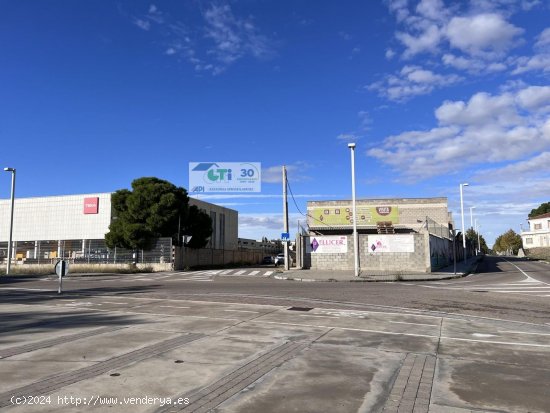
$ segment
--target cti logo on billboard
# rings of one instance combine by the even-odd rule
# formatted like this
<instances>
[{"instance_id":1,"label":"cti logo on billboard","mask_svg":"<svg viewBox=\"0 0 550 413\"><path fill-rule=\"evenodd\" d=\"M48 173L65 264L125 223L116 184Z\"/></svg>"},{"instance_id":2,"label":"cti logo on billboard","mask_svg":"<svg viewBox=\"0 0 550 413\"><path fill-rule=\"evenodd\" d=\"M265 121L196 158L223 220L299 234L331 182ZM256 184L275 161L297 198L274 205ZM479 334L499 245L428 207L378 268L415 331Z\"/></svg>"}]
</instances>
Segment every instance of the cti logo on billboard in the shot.
<instances>
[{"instance_id":1,"label":"cti logo on billboard","mask_svg":"<svg viewBox=\"0 0 550 413\"><path fill-rule=\"evenodd\" d=\"M191 192L261 192L261 163L248 162L236 163L222 162L189 162L189 188L191 188Z\"/></svg>"}]
</instances>

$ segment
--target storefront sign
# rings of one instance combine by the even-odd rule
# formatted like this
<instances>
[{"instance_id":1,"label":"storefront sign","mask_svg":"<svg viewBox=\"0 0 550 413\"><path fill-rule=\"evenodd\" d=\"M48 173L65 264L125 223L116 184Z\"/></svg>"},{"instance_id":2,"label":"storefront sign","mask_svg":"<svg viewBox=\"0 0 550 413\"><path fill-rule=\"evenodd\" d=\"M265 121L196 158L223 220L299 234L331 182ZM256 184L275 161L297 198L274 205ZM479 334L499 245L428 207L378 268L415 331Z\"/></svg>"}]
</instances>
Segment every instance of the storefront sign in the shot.
<instances>
[{"instance_id":1,"label":"storefront sign","mask_svg":"<svg viewBox=\"0 0 550 413\"><path fill-rule=\"evenodd\" d=\"M391 234L386 235L368 235L368 244L370 253L385 253L392 252L397 253L401 252L410 253L414 252L414 236L411 234Z\"/></svg>"},{"instance_id":2,"label":"storefront sign","mask_svg":"<svg viewBox=\"0 0 550 413\"><path fill-rule=\"evenodd\" d=\"M255 162L189 162L189 189L190 193L199 193L224 192L228 193L249 192L261 192L261 163Z\"/></svg>"},{"instance_id":3,"label":"storefront sign","mask_svg":"<svg viewBox=\"0 0 550 413\"><path fill-rule=\"evenodd\" d=\"M347 236L318 236L314 237L307 237L306 241L307 243L306 248L306 252L315 254L332 253L347 253Z\"/></svg>"},{"instance_id":4,"label":"storefront sign","mask_svg":"<svg viewBox=\"0 0 550 413\"><path fill-rule=\"evenodd\" d=\"M84 214L98 214L99 197L90 197L88 198L84 198Z\"/></svg>"},{"instance_id":5,"label":"storefront sign","mask_svg":"<svg viewBox=\"0 0 550 413\"><path fill-rule=\"evenodd\" d=\"M309 221L309 225L313 227L326 226L335 226L340 227L353 225L353 209L351 203L350 205L334 207L314 207L308 208ZM394 224L399 224L399 211L397 206L356 206L358 219L357 220L357 225L375 225L379 222L391 222Z\"/></svg>"}]
</instances>

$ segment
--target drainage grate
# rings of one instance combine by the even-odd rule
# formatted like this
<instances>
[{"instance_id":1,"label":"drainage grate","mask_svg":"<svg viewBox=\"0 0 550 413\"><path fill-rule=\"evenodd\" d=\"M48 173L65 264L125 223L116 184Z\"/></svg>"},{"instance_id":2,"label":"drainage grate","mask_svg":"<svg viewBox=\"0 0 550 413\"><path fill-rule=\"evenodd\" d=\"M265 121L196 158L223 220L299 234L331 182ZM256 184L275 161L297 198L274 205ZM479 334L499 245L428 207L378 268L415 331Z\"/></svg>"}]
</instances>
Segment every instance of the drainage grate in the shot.
<instances>
[{"instance_id":1,"label":"drainage grate","mask_svg":"<svg viewBox=\"0 0 550 413\"><path fill-rule=\"evenodd\" d=\"M304 312L312 310L314 308L306 307L292 307L287 309L290 311L302 311Z\"/></svg>"},{"instance_id":2,"label":"drainage grate","mask_svg":"<svg viewBox=\"0 0 550 413\"><path fill-rule=\"evenodd\" d=\"M472 290L472 292L481 293L486 293L489 291L485 290Z\"/></svg>"}]
</instances>

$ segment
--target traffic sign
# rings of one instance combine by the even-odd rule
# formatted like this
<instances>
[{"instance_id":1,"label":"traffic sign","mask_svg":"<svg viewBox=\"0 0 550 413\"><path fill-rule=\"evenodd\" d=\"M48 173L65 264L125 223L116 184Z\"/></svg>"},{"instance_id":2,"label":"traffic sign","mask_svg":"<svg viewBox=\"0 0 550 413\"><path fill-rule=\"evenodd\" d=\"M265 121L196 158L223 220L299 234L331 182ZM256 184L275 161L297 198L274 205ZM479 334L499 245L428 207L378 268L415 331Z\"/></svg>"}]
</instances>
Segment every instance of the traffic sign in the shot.
<instances>
[{"instance_id":1,"label":"traffic sign","mask_svg":"<svg viewBox=\"0 0 550 413\"><path fill-rule=\"evenodd\" d=\"M62 278L68 275L69 269L69 263L63 260L61 260L56 263L55 267L55 271L59 278L58 294L62 294L63 289L62 284L63 286Z\"/></svg>"},{"instance_id":2,"label":"traffic sign","mask_svg":"<svg viewBox=\"0 0 550 413\"><path fill-rule=\"evenodd\" d=\"M55 266L55 271L58 276L63 277L67 276L67 275L69 271L69 263L63 260L61 260L57 262Z\"/></svg>"},{"instance_id":3,"label":"traffic sign","mask_svg":"<svg viewBox=\"0 0 550 413\"><path fill-rule=\"evenodd\" d=\"M284 233L281 233L281 239L284 241L289 241L290 237L290 236L288 232Z\"/></svg>"}]
</instances>

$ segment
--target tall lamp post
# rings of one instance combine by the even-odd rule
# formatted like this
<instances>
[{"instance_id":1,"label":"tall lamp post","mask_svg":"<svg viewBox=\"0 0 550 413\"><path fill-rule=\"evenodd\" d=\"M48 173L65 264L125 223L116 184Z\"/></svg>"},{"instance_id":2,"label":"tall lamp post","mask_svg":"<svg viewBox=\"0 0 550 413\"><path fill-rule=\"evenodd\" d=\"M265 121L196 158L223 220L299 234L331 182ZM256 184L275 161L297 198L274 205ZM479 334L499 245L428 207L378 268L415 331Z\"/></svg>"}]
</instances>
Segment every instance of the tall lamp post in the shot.
<instances>
[{"instance_id":1,"label":"tall lamp post","mask_svg":"<svg viewBox=\"0 0 550 413\"><path fill-rule=\"evenodd\" d=\"M7 255L7 260L6 275L10 275L12 248L13 225L14 203L15 189L16 169L7 167L3 170L12 173L11 192L10 211L10 225L8 246Z\"/></svg>"},{"instance_id":2,"label":"tall lamp post","mask_svg":"<svg viewBox=\"0 0 550 413\"><path fill-rule=\"evenodd\" d=\"M475 206L471 206L470 208L470 212L471 228L473 229L475 228L474 225L473 210L477 207Z\"/></svg>"},{"instance_id":3,"label":"tall lamp post","mask_svg":"<svg viewBox=\"0 0 550 413\"><path fill-rule=\"evenodd\" d=\"M356 205L355 182L355 143L348 143L348 148L350 148L351 158L351 164L352 186L352 203L353 225L354 247L354 273L357 278L359 275L359 247L358 243L357 222Z\"/></svg>"},{"instance_id":4,"label":"tall lamp post","mask_svg":"<svg viewBox=\"0 0 550 413\"><path fill-rule=\"evenodd\" d=\"M463 194L463 187L470 185L467 183L461 183L460 186L460 193L461 213L462 230L463 234L463 242L464 260L466 260L467 256L466 243L466 239L465 235L466 235L464 219L464 215Z\"/></svg>"},{"instance_id":5,"label":"tall lamp post","mask_svg":"<svg viewBox=\"0 0 550 413\"><path fill-rule=\"evenodd\" d=\"M478 225L478 221L479 220L475 219L475 229L477 236L477 247L478 253L481 253L480 236L479 232L479 228L481 228L481 225Z\"/></svg>"}]
</instances>

